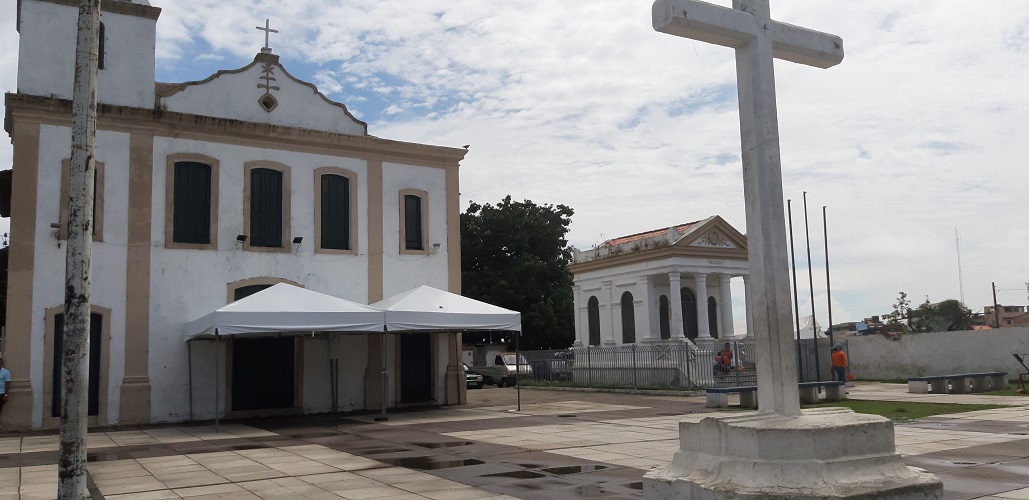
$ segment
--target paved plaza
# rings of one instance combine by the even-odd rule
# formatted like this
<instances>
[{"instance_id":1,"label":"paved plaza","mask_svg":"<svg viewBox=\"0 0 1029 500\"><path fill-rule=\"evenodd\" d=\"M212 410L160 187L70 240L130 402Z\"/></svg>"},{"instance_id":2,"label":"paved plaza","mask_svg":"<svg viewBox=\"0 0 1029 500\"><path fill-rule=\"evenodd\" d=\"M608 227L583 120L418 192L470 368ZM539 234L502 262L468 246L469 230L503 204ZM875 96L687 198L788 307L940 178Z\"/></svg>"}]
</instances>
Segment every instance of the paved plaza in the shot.
<instances>
[{"instance_id":1,"label":"paved plaza","mask_svg":"<svg viewBox=\"0 0 1029 500\"><path fill-rule=\"evenodd\" d=\"M123 428L92 432L89 437L89 487L95 499L233 498L464 499L642 498L642 475L651 468L668 462L677 447L678 421L699 419L712 410L704 408L704 396L653 395L522 389L520 412L515 388L470 390L468 406L396 412L385 422L376 422L373 415L315 416L222 423L216 432L211 423ZM864 383L850 389L851 399L1003 404L1006 408L932 417L896 426L896 444L906 463L937 474L944 482L946 499L1029 499L1029 398L974 395L907 394L905 385ZM56 494L57 434L0 435L0 498L53 498Z\"/></svg>"}]
</instances>

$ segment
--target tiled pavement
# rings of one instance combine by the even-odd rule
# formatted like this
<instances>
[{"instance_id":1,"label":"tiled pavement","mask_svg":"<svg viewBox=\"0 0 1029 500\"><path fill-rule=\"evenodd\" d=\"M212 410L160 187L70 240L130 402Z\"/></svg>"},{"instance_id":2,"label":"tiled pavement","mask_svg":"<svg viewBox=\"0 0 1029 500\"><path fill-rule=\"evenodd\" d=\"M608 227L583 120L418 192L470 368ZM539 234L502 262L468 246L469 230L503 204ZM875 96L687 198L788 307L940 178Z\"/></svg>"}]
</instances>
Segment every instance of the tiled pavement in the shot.
<instances>
[{"instance_id":1,"label":"tiled pavement","mask_svg":"<svg viewBox=\"0 0 1029 500\"><path fill-rule=\"evenodd\" d=\"M517 411L516 390L491 388L469 392L469 406L393 413L387 422L374 422L373 415L319 416L236 422L215 429L209 425L150 426L89 434L90 488L94 498L231 498L474 499L642 498L641 479L646 470L669 461L676 448L678 421L700 419L709 410L703 407L703 396L690 397L532 390L521 390L521 411ZM1029 397L1010 398L978 395L910 395L904 385L860 384L849 391L852 399L1006 404L1006 408L932 417L896 426L896 444L906 463L936 473L944 482L946 499L1029 499ZM0 498L53 498L56 494L57 435L0 435Z\"/></svg>"}]
</instances>

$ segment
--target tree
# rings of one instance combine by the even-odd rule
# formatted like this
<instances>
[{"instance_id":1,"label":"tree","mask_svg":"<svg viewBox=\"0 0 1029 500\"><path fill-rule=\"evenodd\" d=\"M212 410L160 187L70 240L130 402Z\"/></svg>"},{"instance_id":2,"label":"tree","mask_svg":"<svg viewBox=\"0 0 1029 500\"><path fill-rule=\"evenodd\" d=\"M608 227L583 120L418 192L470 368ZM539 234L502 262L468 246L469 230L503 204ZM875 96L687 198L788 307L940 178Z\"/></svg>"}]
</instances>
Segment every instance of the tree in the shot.
<instances>
[{"instance_id":1,"label":"tree","mask_svg":"<svg viewBox=\"0 0 1029 500\"><path fill-rule=\"evenodd\" d=\"M565 237L574 211L565 205L537 205L530 201L514 202L509 195L496 205L472 203L461 217L461 237L462 291L465 296L521 312L522 332L520 347L531 349L569 347L574 339L574 324L572 290L573 280L568 268L572 255Z\"/></svg>"},{"instance_id":2,"label":"tree","mask_svg":"<svg viewBox=\"0 0 1029 500\"><path fill-rule=\"evenodd\" d=\"M905 325L909 320L911 313L910 301L907 298L907 294L901 290L898 297L897 303L893 305L893 311L889 313L882 315L882 317L887 325Z\"/></svg>"},{"instance_id":3,"label":"tree","mask_svg":"<svg viewBox=\"0 0 1029 500\"><path fill-rule=\"evenodd\" d=\"M935 306L936 314L946 331L953 331L970 330L973 328L972 321L972 311L958 300L953 299L949 299L940 302Z\"/></svg>"}]
</instances>

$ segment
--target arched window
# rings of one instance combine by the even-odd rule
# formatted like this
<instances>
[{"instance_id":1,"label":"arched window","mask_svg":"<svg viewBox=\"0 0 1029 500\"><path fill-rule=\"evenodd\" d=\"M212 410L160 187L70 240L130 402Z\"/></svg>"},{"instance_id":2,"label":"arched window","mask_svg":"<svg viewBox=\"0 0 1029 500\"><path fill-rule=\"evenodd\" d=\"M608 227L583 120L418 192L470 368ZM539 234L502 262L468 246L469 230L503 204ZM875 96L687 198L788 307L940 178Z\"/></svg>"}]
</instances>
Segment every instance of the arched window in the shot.
<instances>
[{"instance_id":1,"label":"arched window","mask_svg":"<svg viewBox=\"0 0 1029 500\"><path fill-rule=\"evenodd\" d=\"M622 340L622 344L630 344L635 343L635 319L633 303L633 297L631 293L627 291L622 294L621 300Z\"/></svg>"},{"instance_id":2,"label":"arched window","mask_svg":"<svg viewBox=\"0 0 1029 500\"><path fill-rule=\"evenodd\" d=\"M695 293L690 289L685 287L681 289L681 303L684 335L691 340L696 339L698 335L698 326L697 299Z\"/></svg>"},{"instance_id":3,"label":"arched window","mask_svg":"<svg viewBox=\"0 0 1029 500\"><path fill-rule=\"evenodd\" d=\"M659 319L660 339L670 339L669 301L667 296L661 295L659 299Z\"/></svg>"},{"instance_id":4,"label":"arched window","mask_svg":"<svg viewBox=\"0 0 1029 500\"><path fill-rule=\"evenodd\" d=\"M588 301L588 323L589 345L598 346L600 345L600 326L599 305L599 301L595 296L591 296Z\"/></svg>"},{"instance_id":5,"label":"arched window","mask_svg":"<svg viewBox=\"0 0 1029 500\"><path fill-rule=\"evenodd\" d=\"M709 297L707 305L708 309L708 317L710 333L712 337L719 338L718 329L718 309L716 299L713 297Z\"/></svg>"}]
</instances>

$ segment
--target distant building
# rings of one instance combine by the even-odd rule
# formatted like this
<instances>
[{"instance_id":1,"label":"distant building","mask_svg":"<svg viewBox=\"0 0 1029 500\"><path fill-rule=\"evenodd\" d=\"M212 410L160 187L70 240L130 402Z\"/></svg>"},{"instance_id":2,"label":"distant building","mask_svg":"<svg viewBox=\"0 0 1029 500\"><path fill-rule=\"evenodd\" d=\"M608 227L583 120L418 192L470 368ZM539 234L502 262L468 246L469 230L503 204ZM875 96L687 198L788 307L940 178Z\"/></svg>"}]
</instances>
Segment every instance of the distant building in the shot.
<instances>
[{"instance_id":1,"label":"distant building","mask_svg":"<svg viewBox=\"0 0 1029 500\"><path fill-rule=\"evenodd\" d=\"M999 305L997 306L989 305L983 307L983 315L986 324L1002 328L1019 326L1029 324L1029 315L1026 315L1026 306L1013 306Z\"/></svg>"},{"instance_id":2,"label":"distant building","mask_svg":"<svg viewBox=\"0 0 1029 500\"><path fill-rule=\"evenodd\" d=\"M652 344L684 342L711 342L715 339L734 337L732 302L730 283L733 278L746 279L749 273L746 237L717 215L702 220L611 239L590 250L574 252L573 262L569 267L574 276L576 347L591 345L616 346L635 343ZM748 333L752 319L748 309Z\"/></svg>"}]
</instances>

